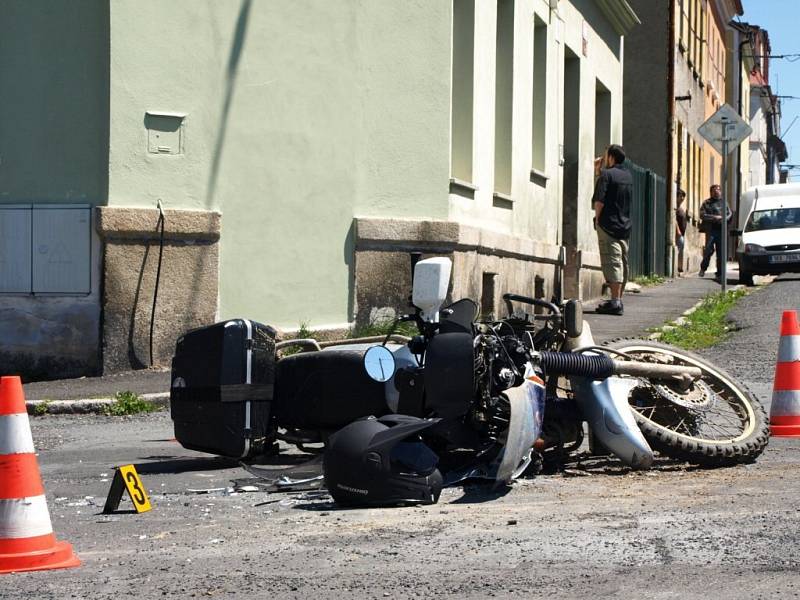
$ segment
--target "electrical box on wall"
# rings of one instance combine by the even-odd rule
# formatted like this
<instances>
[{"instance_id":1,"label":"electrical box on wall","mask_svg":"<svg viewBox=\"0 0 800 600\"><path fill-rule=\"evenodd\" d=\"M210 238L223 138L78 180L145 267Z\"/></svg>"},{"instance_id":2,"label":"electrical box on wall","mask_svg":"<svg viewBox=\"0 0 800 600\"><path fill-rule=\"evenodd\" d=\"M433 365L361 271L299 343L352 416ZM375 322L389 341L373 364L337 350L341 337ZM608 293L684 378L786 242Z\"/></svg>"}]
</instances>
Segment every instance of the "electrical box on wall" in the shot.
<instances>
[{"instance_id":1,"label":"electrical box on wall","mask_svg":"<svg viewBox=\"0 0 800 600\"><path fill-rule=\"evenodd\" d=\"M34 294L87 295L91 292L91 207L84 205L26 205L0 208L0 293Z\"/></svg>"},{"instance_id":2,"label":"electrical box on wall","mask_svg":"<svg viewBox=\"0 0 800 600\"><path fill-rule=\"evenodd\" d=\"M32 212L30 206L2 206L0 210L0 293L31 293L31 228Z\"/></svg>"},{"instance_id":3,"label":"electrical box on wall","mask_svg":"<svg viewBox=\"0 0 800 600\"><path fill-rule=\"evenodd\" d=\"M90 271L90 209L86 207L56 207L34 206L32 226L32 293L58 293L87 294L91 292Z\"/></svg>"},{"instance_id":4,"label":"electrical box on wall","mask_svg":"<svg viewBox=\"0 0 800 600\"><path fill-rule=\"evenodd\" d=\"M145 125L147 132L147 149L148 153L168 155L178 155L184 153L184 120L186 115L181 113L159 112L147 111L145 115Z\"/></svg>"}]
</instances>

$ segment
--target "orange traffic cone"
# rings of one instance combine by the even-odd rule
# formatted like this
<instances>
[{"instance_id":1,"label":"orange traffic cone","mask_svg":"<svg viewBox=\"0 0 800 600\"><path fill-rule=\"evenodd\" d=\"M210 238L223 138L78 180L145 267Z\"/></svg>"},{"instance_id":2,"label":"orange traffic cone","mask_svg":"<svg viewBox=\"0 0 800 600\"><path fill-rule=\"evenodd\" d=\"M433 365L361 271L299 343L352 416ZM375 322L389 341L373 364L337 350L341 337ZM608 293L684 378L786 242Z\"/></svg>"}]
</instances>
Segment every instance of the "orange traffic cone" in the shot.
<instances>
[{"instance_id":1,"label":"orange traffic cone","mask_svg":"<svg viewBox=\"0 0 800 600\"><path fill-rule=\"evenodd\" d=\"M781 327L781 334L776 367L772 400L770 413L771 435L783 437L800 437L800 325L798 318L797 311L792 310L783 312Z\"/></svg>"},{"instance_id":2,"label":"orange traffic cone","mask_svg":"<svg viewBox=\"0 0 800 600\"><path fill-rule=\"evenodd\" d=\"M75 567L81 564L69 543L57 541L53 532L45 495L36 457L20 378L16 376L0 378L0 573Z\"/></svg>"}]
</instances>

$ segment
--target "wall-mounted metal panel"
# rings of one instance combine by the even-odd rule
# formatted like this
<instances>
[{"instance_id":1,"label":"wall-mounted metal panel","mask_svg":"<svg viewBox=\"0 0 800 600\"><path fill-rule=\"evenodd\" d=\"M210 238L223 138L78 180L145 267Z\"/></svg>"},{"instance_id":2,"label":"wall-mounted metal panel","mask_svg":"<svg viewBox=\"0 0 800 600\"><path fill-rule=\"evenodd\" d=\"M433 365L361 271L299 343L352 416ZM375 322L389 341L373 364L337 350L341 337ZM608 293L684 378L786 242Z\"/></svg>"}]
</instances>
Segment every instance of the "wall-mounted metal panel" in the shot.
<instances>
[{"instance_id":1,"label":"wall-mounted metal panel","mask_svg":"<svg viewBox=\"0 0 800 600\"><path fill-rule=\"evenodd\" d=\"M32 241L33 293L89 294L91 290L91 275L90 271L91 257L91 213L89 207L34 206L32 213Z\"/></svg>"},{"instance_id":2,"label":"wall-mounted metal panel","mask_svg":"<svg viewBox=\"0 0 800 600\"><path fill-rule=\"evenodd\" d=\"M145 115L145 124L148 135L148 153L174 155L183 154L184 150L183 130L185 114L177 113L161 113L148 111Z\"/></svg>"},{"instance_id":3,"label":"wall-mounted metal panel","mask_svg":"<svg viewBox=\"0 0 800 600\"><path fill-rule=\"evenodd\" d=\"M30 207L0 207L0 293L24 293L29 294L31 290L31 211Z\"/></svg>"}]
</instances>

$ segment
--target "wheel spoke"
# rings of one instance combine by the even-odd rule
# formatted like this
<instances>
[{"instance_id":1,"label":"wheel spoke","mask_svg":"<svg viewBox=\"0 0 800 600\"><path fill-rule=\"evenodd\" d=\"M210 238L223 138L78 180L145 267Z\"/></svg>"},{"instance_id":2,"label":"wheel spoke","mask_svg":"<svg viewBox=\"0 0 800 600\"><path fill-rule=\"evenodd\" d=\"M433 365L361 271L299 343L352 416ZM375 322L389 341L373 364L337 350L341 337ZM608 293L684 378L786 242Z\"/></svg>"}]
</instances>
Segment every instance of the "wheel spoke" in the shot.
<instances>
[{"instance_id":1,"label":"wheel spoke","mask_svg":"<svg viewBox=\"0 0 800 600\"><path fill-rule=\"evenodd\" d=\"M737 395L730 390L729 386L715 385L715 381L705 383L716 397L716 401L713 405L706 407L677 406L667 398L663 397L651 384L647 386L650 398L643 397L645 394L637 394L633 401L632 407L643 417L657 425L679 434L694 437L702 436L710 440L727 440L736 438L745 430L748 424L747 412Z\"/></svg>"}]
</instances>

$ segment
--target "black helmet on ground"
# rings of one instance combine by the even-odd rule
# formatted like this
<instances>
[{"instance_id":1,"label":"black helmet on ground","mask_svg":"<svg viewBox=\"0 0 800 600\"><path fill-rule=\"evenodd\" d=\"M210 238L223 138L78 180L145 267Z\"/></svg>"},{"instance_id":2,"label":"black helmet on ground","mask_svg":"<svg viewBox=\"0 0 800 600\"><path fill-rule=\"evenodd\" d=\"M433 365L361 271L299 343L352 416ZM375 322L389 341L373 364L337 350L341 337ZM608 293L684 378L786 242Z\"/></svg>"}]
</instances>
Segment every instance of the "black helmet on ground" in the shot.
<instances>
[{"instance_id":1,"label":"black helmet on ground","mask_svg":"<svg viewBox=\"0 0 800 600\"><path fill-rule=\"evenodd\" d=\"M438 422L439 418L426 420L404 415L389 415L379 418L371 417L353 422L329 437L323 460L324 479L327 489L337 503L356 506L385 506L407 502L430 504L437 503L442 487L442 475L437 469L438 457L420 438L419 433Z\"/></svg>"}]
</instances>

